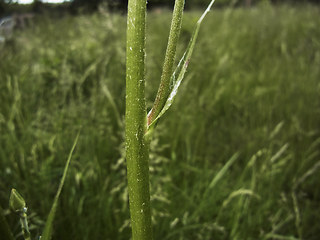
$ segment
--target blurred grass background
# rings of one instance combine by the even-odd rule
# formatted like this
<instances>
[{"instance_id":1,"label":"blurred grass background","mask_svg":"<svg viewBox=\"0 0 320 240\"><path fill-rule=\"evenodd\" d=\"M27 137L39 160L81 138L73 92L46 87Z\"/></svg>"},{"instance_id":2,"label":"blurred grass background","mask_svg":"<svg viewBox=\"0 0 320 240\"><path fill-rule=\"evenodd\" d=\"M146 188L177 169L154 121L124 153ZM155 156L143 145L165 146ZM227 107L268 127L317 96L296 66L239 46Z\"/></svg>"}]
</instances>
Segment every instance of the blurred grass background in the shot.
<instances>
[{"instance_id":1,"label":"blurred grass background","mask_svg":"<svg viewBox=\"0 0 320 240\"><path fill-rule=\"evenodd\" d=\"M189 70L173 107L160 122L151 145L150 162L152 203L155 239L169 240L254 239L299 239L318 240L320 235L320 181L319 177L320 159L320 28L319 7L308 5L296 7L285 5L274 7L267 4L262 4L253 8L230 8L213 10L203 24ZM32 28L15 33L14 39L7 43L0 51L0 205L7 209L10 189L15 187L27 201L33 237L39 236L53 200L70 149L77 133L81 128L81 134L61 198L55 223L54 239L130 239L129 214L126 184L124 148L125 68L125 16L106 12L91 15L71 16L53 20L42 16ZM151 107L158 87L171 17L168 10L149 12L147 30L147 107ZM185 14L178 52L181 56L188 42L195 23L202 12L190 11ZM8 221L18 239L22 239L16 216L8 215Z\"/></svg>"}]
</instances>

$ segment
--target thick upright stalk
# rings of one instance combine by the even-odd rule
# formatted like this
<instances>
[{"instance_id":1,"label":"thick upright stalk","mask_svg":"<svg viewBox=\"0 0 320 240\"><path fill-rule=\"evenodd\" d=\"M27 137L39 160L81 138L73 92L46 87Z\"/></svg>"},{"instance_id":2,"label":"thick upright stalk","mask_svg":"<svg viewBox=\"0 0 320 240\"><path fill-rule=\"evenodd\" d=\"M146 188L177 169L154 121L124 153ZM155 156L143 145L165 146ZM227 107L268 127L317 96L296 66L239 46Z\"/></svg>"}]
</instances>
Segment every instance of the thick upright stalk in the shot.
<instances>
[{"instance_id":1,"label":"thick upright stalk","mask_svg":"<svg viewBox=\"0 0 320 240\"><path fill-rule=\"evenodd\" d=\"M126 71L126 149L127 171L130 211L131 218L132 234L133 240L152 240L152 230L150 204L149 183L149 170L148 145L144 137L147 127L147 121L145 99L145 34L146 0L129 0L128 6L127 29L127 50Z\"/></svg>"},{"instance_id":2,"label":"thick upright stalk","mask_svg":"<svg viewBox=\"0 0 320 240\"><path fill-rule=\"evenodd\" d=\"M153 107L150 112L148 118L148 124L150 124L157 116L161 111L164 106L172 88L170 81L171 81L171 77L173 73L173 68L178 40L179 38L182 21L183 12L185 0L176 0L175 3L173 14L167 47L165 57L161 78L160 84Z\"/></svg>"}]
</instances>

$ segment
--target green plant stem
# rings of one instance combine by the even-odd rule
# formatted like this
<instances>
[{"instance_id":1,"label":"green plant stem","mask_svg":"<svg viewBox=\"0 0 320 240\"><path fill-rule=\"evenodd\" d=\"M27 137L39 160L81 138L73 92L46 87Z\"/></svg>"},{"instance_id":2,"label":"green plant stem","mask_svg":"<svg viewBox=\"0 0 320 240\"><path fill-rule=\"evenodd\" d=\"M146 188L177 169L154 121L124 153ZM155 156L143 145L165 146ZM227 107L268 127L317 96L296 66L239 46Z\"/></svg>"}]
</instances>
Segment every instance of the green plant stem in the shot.
<instances>
[{"instance_id":1,"label":"green plant stem","mask_svg":"<svg viewBox=\"0 0 320 240\"><path fill-rule=\"evenodd\" d=\"M30 232L29 231L27 217L26 210L25 210L20 213L20 222L23 234L25 240L31 240Z\"/></svg>"},{"instance_id":2,"label":"green plant stem","mask_svg":"<svg viewBox=\"0 0 320 240\"><path fill-rule=\"evenodd\" d=\"M158 116L164 106L172 88L171 83L171 77L173 73L173 68L175 57L177 44L179 39L180 32L182 21L183 12L185 0L176 0L175 3L173 14L167 47L165 57L161 79L159 88L156 97L154 104L148 116L148 124L150 125L154 119Z\"/></svg>"},{"instance_id":3,"label":"green plant stem","mask_svg":"<svg viewBox=\"0 0 320 240\"><path fill-rule=\"evenodd\" d=\"M158 109L159 113L152 116L152 111L150 111L148 118L148 131L147 136L151 135L155 125L158 119L169 109L172 104L177 93L180 85L183 79L187 69L189 62L191 58L196 41L202 21L210 10L215 0L212 0L209 4L207 8L201 16L197 22L190 41L186 50L183 56L173 74L169 82L170 92L167 98L163 98L162 100L165 100L164 106Z\"/></svg>"},{"instance_id":4,"label":"green plant stem","mask_svg":"<svg viewBox=\"0 0 320 240\"><path fill-rule=\"evenodd\" d=\"M131 217L132 235L132 240L152 240L152 229L150 203L149 182L149 169L148 144L144 136L147 129L147 119L145 99L145 30L146 4L146 0L129 0L128 6L127 29L127 49L126 70L126 150L127 172L130 212Z\"/></svg>"},{"instance_id":5,"label":"green plant stem","mask_svg":"<svg viewBox=\"0 0 320 240\"><path fill-rule=\"evenodd\" d=\"M79 131L75 139L72 147L69 153L69 155L67 161L65 165L63 174L56 194L50 211L46 221L45 225L41 239L44 240L50 240L52 239L52 235L53 223L58 205L59 198L65 181L70 164L73 153L77 144L79 137L80 133Z\"/></svg>"}]
</instances>

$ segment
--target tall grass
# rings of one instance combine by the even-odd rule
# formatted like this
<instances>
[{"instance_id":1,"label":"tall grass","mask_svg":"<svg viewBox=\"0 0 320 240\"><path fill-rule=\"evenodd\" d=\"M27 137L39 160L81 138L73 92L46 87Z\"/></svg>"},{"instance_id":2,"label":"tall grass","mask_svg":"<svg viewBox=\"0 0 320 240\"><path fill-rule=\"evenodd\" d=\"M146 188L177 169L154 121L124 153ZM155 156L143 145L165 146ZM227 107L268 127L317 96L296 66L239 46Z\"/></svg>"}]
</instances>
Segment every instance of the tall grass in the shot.
<instances>
[{"instance_id":1,"label":"tall grass","mask_svg":"<svg viewBox=\"0 0 320 240\"><path fill-rule=\"evenodd\" d=\"M319 206L319 177L319 101L320 51L319 8L312 6L296 8L285 6L275 8L267 6L250 9L214 10L202 27L186 79L167 117L160 120L150 145L151 201L156 239L317 239L319 228L315 223L320 221ZM15 40L0 53L0 203L3 209L8 209L8 198L11 188L24 189L21 193L27 202L31 235L35 237L40 234L62 173L71 142L82 125L82 131L57 212L54 239L129 239L130 233L123 146L123 124L125 93L125 16L107 14L54 20L44 19L32 29L16 33ZM160 15L156 12L148 14L147 35L146 78L147 109L152 107L160 77L171 13L164 10ZM178 55L184 51L200 12L186 12L181 32L181 42L177 49ZM6 215L9 224L18 236L20 230L16 224L16 218Z\"/></svg>"}]
</instances>

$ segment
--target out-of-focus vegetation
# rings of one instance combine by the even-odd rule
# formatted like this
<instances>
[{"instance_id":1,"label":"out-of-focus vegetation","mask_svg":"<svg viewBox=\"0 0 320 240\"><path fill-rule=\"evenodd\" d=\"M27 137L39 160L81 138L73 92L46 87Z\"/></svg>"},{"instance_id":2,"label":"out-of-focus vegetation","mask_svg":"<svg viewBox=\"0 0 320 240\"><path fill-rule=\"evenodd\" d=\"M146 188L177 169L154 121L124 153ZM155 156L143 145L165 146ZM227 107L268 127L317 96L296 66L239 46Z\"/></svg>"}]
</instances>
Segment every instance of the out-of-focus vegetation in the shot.
<instances>
[{"instance_id":1,"label":"out-of-focus vegetation","mask_svg":"<svg viewBox=\"0 0 320 240\"><path fill-rule=\"evenodd\" d=\"M32 4L24 4L22 5L12 0L0 0L0 17L16 13L32 12L36 13L55 14L60 14L66 13L77 14L90 13L95 12L101 8L108 9L114 11L119 11L121 12L126 11L128 0L74 0L58 4L52 4L43 2L40 0L34 0ZM245 6L248 7L255 6L261 4L269 3L277 5L282 4L286 4L299 5L308 3L319 4L319 0L216 0L215 7ZM173 8L174 2L173 0L148 0L148 7L150 9L160 7L164 7ZM210 2L210 0L186 0L186 9L203 8L207 6Z\"/></svg>"},{"instance_id":2,"label":"out-of-focus vegetation","mask_svg":"<svg viewBox=\"0 0 320 240\"><path fill-rule=\"evenodd\" d=\"M274 7L266 3L250 9L218 9L212 11L203 25L186 80L171 111L160 122L151 145L151 190L155 239L199 239L302 239L319 240L320 202L319 174L320 162L320 84L320 30L319 7L308 5L297 8L286 6ZM34 237L41 232L62 174L66 159L75 137L81 128L81 133L57 211L54 239L129 239L130 235L123 138L124 129L125 77L125 17L117 14L101 13L52 20L44 17L30 28L15 32L13 38L0 49L0 205L7 210L10 188L18 189L28 204L30 229ZM147 31L147 106L151 107L159 82L169 26L170 11L161 10L149 13ZM191 11L185 14L179 50L180 56L185 48L200 12ZM16 234L20 232L16 218L9 214L6 219Z\"/></svg>"}]
</instances>

